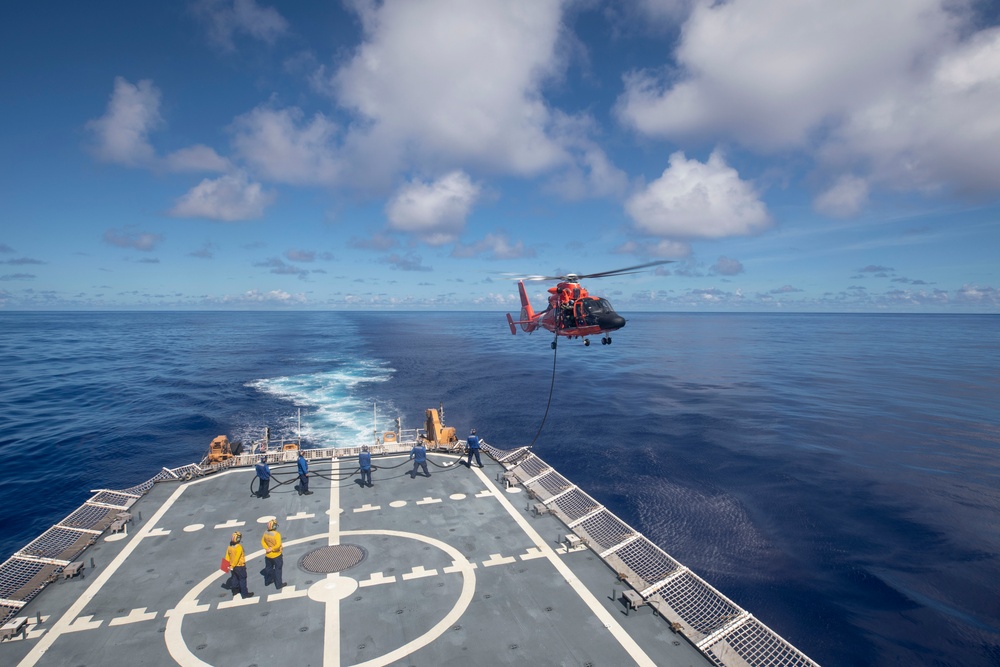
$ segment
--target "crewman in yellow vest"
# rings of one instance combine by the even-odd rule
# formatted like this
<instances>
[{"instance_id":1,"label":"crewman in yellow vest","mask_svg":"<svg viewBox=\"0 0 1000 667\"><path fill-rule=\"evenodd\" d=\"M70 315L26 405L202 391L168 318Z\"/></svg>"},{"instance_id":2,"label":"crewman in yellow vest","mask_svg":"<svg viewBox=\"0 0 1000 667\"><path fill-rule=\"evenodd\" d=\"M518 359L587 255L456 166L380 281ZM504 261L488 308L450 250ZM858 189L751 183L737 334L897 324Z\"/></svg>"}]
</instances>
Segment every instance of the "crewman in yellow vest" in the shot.
<instances>
[{"instance_id":1,"label":"crewman in yellow vest","mask_svg":"<svg viewBox=\"0 0 1000 667\"><path fill-rule=\"evenodd\" d=\"M248 591L247 582L247 574L244 551L241 541L242 537L241 533L237 531L232 534L230 544L227 550L226 557L230 564L231 576L229 582L229 587L234 596L238 590L241 594L242 598L254 597L254 593Z\"/></svg>"},{"instance_id":2,"label":"crewman in yellow vest","mask_svg":"<svg viewBox=\"0 0 1000 667\"><path fill-rule=\"evenodd\" d=\"M262 537L261 543L265 551L265 566L264 571L265 587L273 581L275 588L280 590L284 585L282 577L283 558L282 553L282 541L280 533L276 530L278 525L277 520L273 519L268 522L267 530Z\"/></svg>"}]
</instances>

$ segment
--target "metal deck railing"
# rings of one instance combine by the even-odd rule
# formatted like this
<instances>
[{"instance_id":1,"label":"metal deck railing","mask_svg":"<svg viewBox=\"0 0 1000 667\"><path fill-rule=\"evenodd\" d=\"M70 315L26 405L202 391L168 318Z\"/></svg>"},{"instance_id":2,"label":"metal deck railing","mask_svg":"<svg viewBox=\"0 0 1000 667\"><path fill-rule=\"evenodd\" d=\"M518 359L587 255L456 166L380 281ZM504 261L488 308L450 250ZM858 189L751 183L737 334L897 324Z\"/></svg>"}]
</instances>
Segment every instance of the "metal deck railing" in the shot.
<instances>
[{"instance_id":1,"label":"metal deck railing","mask_svg":"<svg viewBox=\"0 0 1000 667\"><path fill-rule=\"evenodd\" d=\"M627 584L674 629L682 634L715 664L721 667L819 667L816 663L775 632L605 508L597 501L570 482L527 448L504 450L485 444L483 449L504 466L510 475L588 546Z\"/></svg>"}]
</instances>

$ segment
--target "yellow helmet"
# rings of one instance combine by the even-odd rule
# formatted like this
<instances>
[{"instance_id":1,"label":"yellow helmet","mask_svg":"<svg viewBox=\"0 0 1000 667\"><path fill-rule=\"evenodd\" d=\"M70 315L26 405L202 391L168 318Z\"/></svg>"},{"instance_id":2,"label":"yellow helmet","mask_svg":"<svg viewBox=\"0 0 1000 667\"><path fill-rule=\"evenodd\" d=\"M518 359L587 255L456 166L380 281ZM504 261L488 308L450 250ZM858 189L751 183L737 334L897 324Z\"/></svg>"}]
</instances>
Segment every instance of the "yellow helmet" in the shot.
<instances>
[{"instance_id":1,"label":"yellow helmet","mask_svg":"<svg viewBox=\"0 0 1000 667\"><path fill-rule=\"evenodd\" d=\"M277 519L273 519L268 522L267 527L268 530L272 531L276 529L279 523L275 520Z\"/></svg>"},{"instance_id":2,"label":"yellow helmet","mask_svg":"<svg viewBox=\"0 0 1000 667\"><path fill-rule=\"evenodd\" d=\"M233 533L231 537L231 541L234 543L238 543L241 541L242 535L239 531Z\"/></svg>"}]
</instances>

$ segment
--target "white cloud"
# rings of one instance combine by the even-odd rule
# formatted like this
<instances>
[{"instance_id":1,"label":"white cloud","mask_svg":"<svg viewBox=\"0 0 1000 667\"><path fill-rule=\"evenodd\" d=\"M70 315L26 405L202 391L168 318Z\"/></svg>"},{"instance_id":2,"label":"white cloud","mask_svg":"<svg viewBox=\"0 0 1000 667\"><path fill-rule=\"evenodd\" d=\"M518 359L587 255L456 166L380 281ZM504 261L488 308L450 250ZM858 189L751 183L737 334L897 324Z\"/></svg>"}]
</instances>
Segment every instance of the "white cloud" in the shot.
<instances>
[{"instance_id":1,"label":"white cloud","mask_svg":"<svg viewBox=\"0 0 1000 667\"><path fill-rule=\"evenodd\" d=\"M234 38L236 34L245 34L269 44L273 43L288 31L288 23L274 8L260 6L253 0L200 0L193 5L193 12L204 21L213 41L228 52L235 49Z\"/></svg>"},{"instance_id":2,"label":"white cloud","mask_svg":"<svg viewBox=\"0 0 1000 667\"><path fill-rule=\"evenodd\" d=\"M674 239L714 239L759 233L771 226L771 220L766 208L751 184L740 179L736 170L726 164L720 152L714 150L706 164L693 159L688 160L681 151L670 155L669 166L658 179L630 197L625 204L626 211L635 222L637 229L646 234Z\"/></svg>"},{"instance_id":3,"label":"white cloud","mask_svg":"<svg viewBox=\"0 0 1000 667\"><path fill-rule=\"evenodd\" d=\"M105 113L102 117L88 122L85 126L95 135L96 143L93 150L99 159L128 166L151 166L156 160L155 152L148 140L148 133L163 122L159 112L160 92L149 80L141 80L135 86L121 77L116 77L112 94Z\"/></svg>"},{"instance_id":4,"label":"white cloud","mask_svg":"<svg viewBox=\"0 0 1000 667\"><path fill-rule=\"evenodd\" d=\"M665 239L654 242L646 240L642 242L634 241L628 241L614 250L617 254L631 254L643 257L653 257L678 259L688 257L691 253L691 244ZM657 274L669 273L669 270L659 266L656 270Z\"/></svg>"},{"instance_id":5,"label":"white cloud","mask_svg":"<svg viewBox=\"0 0 1000 667\"><path fill-rule=\"evenodd\" d=\"M176 217L198 217L223 221L235 221L260 218L264 214L264 209L274 201L276 196L273 192L265 191L260 183L250 181L244 172L225 175L215 179L205 179L179 199L169 214Z\"/></svg>"},{"instance_id":6,"label":"white cloud","mask_svg":"<svg viewBox=\"0 0 1000 667\"><path fill-rule=\"evenodd\" d=\"M844 0L834 3L816 0L789 3L784 0L737 0L725 3L698 2L684 27L675 54L678 70L665 81L651 72L636 73L627 79L619 110L622 118L643 132L670 137L723 133L751 146L771 150L802 145L810 133L833 116L847 111L898 81L929 48L940 42L953 23L938 0Z\"/></svg>"},{"instance_id":7,"label":"white cloud","mask_svg":"<svg viewBox=\"0 0 1000 667\"><path fill-rule=\"evenodd\" d=\"M740 261L735 259L724 256L720 256L712 268L714 274L730 276L739 274L744 272L744 267Z\"/></svg>"},{"instance_id":8,"label":"white cloud","mask_svg":"<svg viewBox=\"0 0 1000 667\"><path fill-rule=\"evenodd\" d=\"M163 240L163 236L159 234L148 232L141 232L129 227L120 229L116 228L108 229L103 236L104 241L108 244L123 248L130 248L146 252L154 250Z\"/></svg>"},{"instance_id":9,"label":"white cloud","mask_svg":"<svg viewBox=\"0 0 1000 667\"><path fill-rule=\"evenodd\" d=\"M472 182L468 175L461 171L454 171L431 183L414 180L399 190L387 204L386 211L392 229L415 234L422 240L431 245L441 245L454 241L464 226L466 218L480 195L480 186Z\"/></svg>"},{"instance_id":10,"label":"white cloud","mask_svg":"<svg viewBox=\"0 0 1000 667\"><path fill-rule=\"evenodd\" d=\"M95 142L93 149L96 156L102 160L127 166L183 172L224 172L231 168L229 161L217 154L212 148L199 144L175 151L161 158L149 140L149 134L165 124L160 113L161 91L148 79L133 85L122 77L116 77L113 90L105 113L102 117L87 122L86 127L93 135Z\"/></svg>"},{"instance_id":11,"label":"white cloud","mask_svg":"<svg viewBox=\"0 0 1000 667\"><path fill-rule=\"evenodd\" d=\"M322 114L317 114L307 122L303 122L303 114L299 108L273 109L261 106L237 118L233 124L234 134L233 144L238 154L250 165L260 177L273 181L295 185L335 185L344 166L336 148L337 126Z\"/></svg>"},{"instance_id":12,"label":"white cloud","mask_svg":"<svg viewBox=\"0 0 1000 667\"><path fill-rule=\"evenodd\" d=\"M163 159L164 166L171 171L188 172L224 172L230 170L231 166L228 160L218 155L212 148L200 144L181 149L169 154Z\"/></svg>"},{"instance_id":13,"label":"white cloud","mask_svg":"<svg viewBox=\"0 0 1000 667\"><path fill-rule=\"evenodd\" d=\"M1000 64L1000 28L979 29L970 3L945 0L843 0L833 3L820 0L732 0L728 2L697 1L682 30L671 67L629 73L616 110L621 121L644 134L672 139L704 138L733 140L758 151L804 150L817 153L820 168L854 173L872 186L978 195L1000 193ZM857 181L836 183L816 205L831 215L850 215L866 202Z\"/></svg>"},{"instance_id":14,"label":"white cloud","mask_svg":"<svg viewBox=\"0 0 1000 667\"><path fill-rule=\"evenodd\" d=\"M864 207L868 200L869 186L866 180L850 174L842 175L828 190L819 195L814 202L814 208L819 212L827 216L842 218L857 215Z\"/></svg>"},{"instance_id":15,"label":"white cloud","mask_svg":"<svg viewBox=\"0 0 1000 667\"><path fill-rule=\"evenodd\" d=\"M547 134L552 116L541 95L542 84L563 69L557 46L561 33L562 3L556 0L505 1L426 0L418 2L390 0L382 3L355 3L365 30L365 40L348 63L336 72L330 83L339 104L358 113L366 121L347 138L360 170L371 173L393 173L413 159L446 168L458 163L511 173L532 175L567 161L565 150Z\"/></svg>"},{"instance_id":16,"label":"white cloud","mask_svg":"<svg viewBox=\"0 0 1000 667\"><path fill-rule=\"evenodd\" d=\"M505 234L500 233L496 234L487 234L482 240L468 245L457 244L452 253L452 257L467 258L482 256L488 259L504 260L531 257L536 255L535 250L525 246L524 242L520 240L512 244Z\"/></svg>"},{"instance_id":17,"label":"white cloud","mask_svg":"<svg viewBox=\"0 0 1000 667\"><path fill-rule=\"evenodd\" d=\"M964 42L954 44L918 78L887 89L867 104L853 110L825 148L824 157L833 161L850 161L869 165L874 178L894 188L930 191L945 189L964 195L994 195L1000 191L1000 115L996 111L1000 106L1000 28L991 28L977 33Z\"/></svg>"},{"instance_id":18,"label":"white cloud","mask_svg":"<svg viewBox=\"0 0 1000 667\"><path fill-rule=\"evenodd\" d=\"M287 304L299 304L306 303L307 300L304 294L293 294L280 290L272 290L264 292L257 290L250 290L238 295L229 295L221 297L218 301L227 304L274 304L278 305Z\"/></svg>"}]
</instances>

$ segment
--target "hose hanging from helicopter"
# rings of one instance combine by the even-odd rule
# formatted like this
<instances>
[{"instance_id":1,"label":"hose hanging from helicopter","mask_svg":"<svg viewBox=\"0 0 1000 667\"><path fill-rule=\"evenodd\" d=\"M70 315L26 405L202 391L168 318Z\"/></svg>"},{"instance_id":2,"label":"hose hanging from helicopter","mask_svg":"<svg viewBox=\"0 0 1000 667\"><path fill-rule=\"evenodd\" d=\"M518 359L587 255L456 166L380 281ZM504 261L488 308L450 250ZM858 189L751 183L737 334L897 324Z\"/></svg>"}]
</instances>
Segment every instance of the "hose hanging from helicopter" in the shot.
<instances>
[{"instance_id":1,"label":"hose hanging from helicopter","mask_svg":"<svg viewBox=\"0 0 1000 667\"><path fill-rule=\"evenodd\" d=\"M647 269L671 263L673 260L658 260L620 269L588 274L569 274L554 276L533 275L520 277L518 286L522 309L517 321L508 312L507 319L512 334L516 334L516 324L529 333L540 327L553 332L555 336L551 345L553 350L553 367L549 395L545 412L538 430L530 444L517 455L512 462L516 465L519 460L529 453L537 441L548 415L554 390L557 355L557 342L560 334L569 338L584 337L584 346L589 346L588 335L604 334L601 344L611 344L610 332L625 326L626 319L615 313L606 299L589 295L579 284L582 279L599 278L640 273ZM545 281L558 280L556 287L550 289L549 308L535 315L524 286L524 281ZM568 305L572 308L575 303L585 303L585 309L581 311L587 318L585 322L580 322L574 312L570 325L566 323L559 309Z\"/></svg>"}]
</instances>

